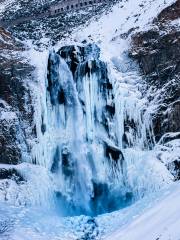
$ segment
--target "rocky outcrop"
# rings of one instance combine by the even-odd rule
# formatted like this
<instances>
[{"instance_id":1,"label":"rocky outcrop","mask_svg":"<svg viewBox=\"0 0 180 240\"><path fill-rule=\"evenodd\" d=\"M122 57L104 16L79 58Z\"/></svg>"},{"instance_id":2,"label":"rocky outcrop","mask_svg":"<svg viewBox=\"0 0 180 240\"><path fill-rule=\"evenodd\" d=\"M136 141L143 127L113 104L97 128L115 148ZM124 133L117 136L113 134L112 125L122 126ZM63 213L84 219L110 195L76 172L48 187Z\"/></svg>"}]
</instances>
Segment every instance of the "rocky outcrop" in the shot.
<instances>
[{"instance_id":1,"label":"rocky outcrop","mask_svg":"<svg viewBox=\"0 0 180 240\"><path fill-rule=\"evenodd\" d=\"M1 113L0 116L0 161L1 163L16 164L20 161L21 157L21 154L20 143L18 140L18 135L20 135L20 131L19 126L20 124L18 118L16 114L9 105L5 104L6 103L1 100L0 105L1 105L0 110Z\"/></svg>"},{"instance_id":2,"label":"rocky outcrop","mask_svg":"<svg viewBox=\"0 0 180 240\"><path fill-rule=\"evenodd\" d=\"M163 10L154 21L155 22L163 23L170 20L175 20L179 18L180 14L180 1L178 0L176 0L175 3L174 3L170 6Z\"/></svg>"},{"instance_id":3,"label":"rocky outcrop","mask_svg":"<svg viewBox=\"0 0 180 240\"><path fill-rule=\"evenodd\" d=\"M28 82L33 80L32 72L34 68L28 64L22 57L21 54L25 47L19 42L14 39L10 34L2 28L0 30L0 89L0 163L13 164L17 164L22 161L26 161L29 157L30 146L27 140L35 136L35 128L33 120L33 115L34 113L32 101L32 95L28 86Z\"/></svg>"},{"instance_id":4,"label":"rocky outcrop","mask_svg":"<svg viewBox=\"0 0 180 240\"><path fill-rule=\"evenodd\" d=\"M8 168L10 169L4 168L0 168L0 180L3 179L12 179L13 177L13 181L14 179L17 183L23 181L24 181L23 177L21 176L17 170L18 169L12 168Z\"/></svg>"},{"instance_id":5,"label":"rocky outcrop","mask_svg":"<svg viewBox=\"0 0 180 240\"><path fill-rule=\"evenodd\" d=\"M131 57L137 61L141 69L142 75L143 75L147 86L149 102L152 106L156 106L156 110L152 113L153 121L153 128L156 141L163 146L163 150L168 157L168 151L170 152L168 158L169 160L165 163L176 179L179 179L180 175L180 160L178 154L175 156L170 153L176 144L175 140L180 138L179 134L180 130L180 56L180 32L179 27L180 5L180 1L178 0L173 4L165 9L154 19L152 27L147 31L138 33L132 36L132 48L130 54ZM162 156L159 161L163 161ZM143 94L147 95L147 91Z\"/></svg>"},{"instance_id":6,"label":"rocky outcrop","mask_svg":"<svg viewBox=\"0 0 180 240\"><path fill-rule=\"evenodd\" d=\"M178 19L180 15L180 1L176 1L173 5L162 11L154 21L152 28L145 32L140 32L132 37L133 47L130 55L138 61L147 84L147 87L152 89L149 99L152 103L153 102L159 106L153 117L154 121L154 131L157 142L165 133L180 131L180 117L179 113L180 107L180 103L179 99L180 93L180 34L178 22Z\"/></svg>"}]
</instances>

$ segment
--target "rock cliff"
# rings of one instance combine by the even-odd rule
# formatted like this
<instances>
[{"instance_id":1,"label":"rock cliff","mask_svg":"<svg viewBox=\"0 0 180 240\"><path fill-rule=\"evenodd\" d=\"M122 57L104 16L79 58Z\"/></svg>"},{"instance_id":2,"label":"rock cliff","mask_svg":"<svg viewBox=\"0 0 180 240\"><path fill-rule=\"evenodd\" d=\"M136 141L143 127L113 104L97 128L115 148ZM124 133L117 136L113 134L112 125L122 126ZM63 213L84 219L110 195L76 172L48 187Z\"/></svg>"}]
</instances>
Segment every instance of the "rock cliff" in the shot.
<instances>
[{"instance_id":1,"label":"rock cliff","mask_svg":"<svg viewBox=\"0 0 180 240\"><path fill-rule=\"evenodd\" d=\"M33 121L33 112L34 114L32 99L31 95L31 91L28 84L33 81L33 72L34 68L22 57L22 53L25 49L25 46L21 43L13 38L10 33L2 28L0 30L0 99L0 163L13 164L17 164L21 162L27 158L29 158L30 144L29 139L35 138L35 127Z\"/></svg>"}]
</instances>

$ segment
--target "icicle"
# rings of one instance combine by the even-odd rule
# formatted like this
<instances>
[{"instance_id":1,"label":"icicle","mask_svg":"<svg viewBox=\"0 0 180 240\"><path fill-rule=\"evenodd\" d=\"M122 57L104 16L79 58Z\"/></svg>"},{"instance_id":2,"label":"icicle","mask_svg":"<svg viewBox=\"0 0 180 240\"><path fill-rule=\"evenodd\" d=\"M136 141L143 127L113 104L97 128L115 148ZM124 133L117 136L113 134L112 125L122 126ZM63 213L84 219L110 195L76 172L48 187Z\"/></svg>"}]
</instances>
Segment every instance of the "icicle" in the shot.
<instances>
[{"instance_id":1,"label":"icicle","mask_svg":"<svg viewBox=\"0 0 180 240\"><path fill-rule=\"evenodd\" d=\"M135 84L139 81L134 72L117 72L111 64L107 65L99 59L100 50L94 43L83 47L65 46L56 53L52 50L49 55L48 63L44 64L44 68L41 85L41 93L36 113L37 137L37 144L32 149L33 163L44 169L43 186L39 192L36 191L36 178L31 182L34 187L34 198L29 198L31 203L43 205L47 202L51 202L58 207L63 215L76 215L83 214L94 215L112 211L123 207L160 187L162 182L170 180L167 171L157 163L153 154L149 150L154 144L151 115L147 108L147 102L143 97Z\"/></svg>"}]
</instances>

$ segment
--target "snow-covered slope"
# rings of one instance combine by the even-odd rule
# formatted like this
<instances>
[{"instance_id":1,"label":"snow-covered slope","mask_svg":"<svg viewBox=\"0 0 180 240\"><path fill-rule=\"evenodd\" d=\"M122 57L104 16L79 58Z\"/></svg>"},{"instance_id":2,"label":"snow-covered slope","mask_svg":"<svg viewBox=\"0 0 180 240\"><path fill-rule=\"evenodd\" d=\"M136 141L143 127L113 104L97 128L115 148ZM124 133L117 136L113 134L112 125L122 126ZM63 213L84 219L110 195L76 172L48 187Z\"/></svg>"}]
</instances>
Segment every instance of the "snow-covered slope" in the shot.
<instances>
[{"instance_id":1,"label":"snow-covered slope","mask_svg":"<svg viewBox=\"0 0 180 240\"><path fill-rule=\"evenodd\" d=\"M129 223L121 227L117 231L102 239L109 240L137 240L141 239L152 240L179 240L180 232L180 219L179 215L180 211L180 182L172 185L163 196L162 196L155 202L146 210L138 216L133 216Z\"/></svg>"},{"instance_id":2,"label":"snow-covered slope","mask_svg":"<svg viewBox=\"0 0 180 240\"><path fill-rule=\"evenodd\" d=\"M166 0L168 1L160 0L156 0L152 1L148 0L141 0L137 1L131 0L122 0L113 7L112 11L103 15L98 21L92 20L90 24L88 22L88 26L81 27L75 30L73 34L64 41L61 41L61 44L76 42L80 42L84 40L96 42L101 45L102 51L105 55L109 54L111 58L112 57L119 56L124 49L124 42L128 42L128 39L124 41L125 35L122 34L127 34L127 38L131 34L138 31L147 30L151 25L153 20L162 10L175 2L177 0Z\"/></svg>"}]
</instances>

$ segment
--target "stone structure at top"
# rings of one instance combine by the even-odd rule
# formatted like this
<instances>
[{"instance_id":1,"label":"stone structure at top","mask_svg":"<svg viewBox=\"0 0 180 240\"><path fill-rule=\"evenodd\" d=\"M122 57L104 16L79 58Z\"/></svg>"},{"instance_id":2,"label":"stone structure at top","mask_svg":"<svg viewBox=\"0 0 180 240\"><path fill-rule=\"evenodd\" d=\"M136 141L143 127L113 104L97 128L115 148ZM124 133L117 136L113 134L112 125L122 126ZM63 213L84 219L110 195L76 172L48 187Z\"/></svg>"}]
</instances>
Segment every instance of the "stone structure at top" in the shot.
<instances>
[{"instance_id":1,"label":"stone structure at top","mask_svg":"<svg viewBox=\"0 0 180 240\"><path fill-rule=\"evenodd\" d=\"M107 2L109 0L62 0L60 3L56 4L50 6L49 10L51 15L54 15L62 12L71 11L69 10L75 11L79 9L84 8L89 6L93 6L98 4Z\"/></svg>"},{"instance_id":2,"label":"stone structure at top","mask_svg":"<svg viewBox=\"0 0 180 240\"><path fill-rule=\"evenodd\" d=\"M58 3L55 3L51 5L44 11L42 13L30 15L31 16L26 16L11 20L1 20L0 18L0 26L3 27L8 27L12 25L16 25L19 24L33 20L39 19L44 17L57 15L63 13L71 11L74 11L88 7L94 7L101 4L105 4L105 3L110 1L108 0L62 0Z\"/></svg>"}]
</instances>

